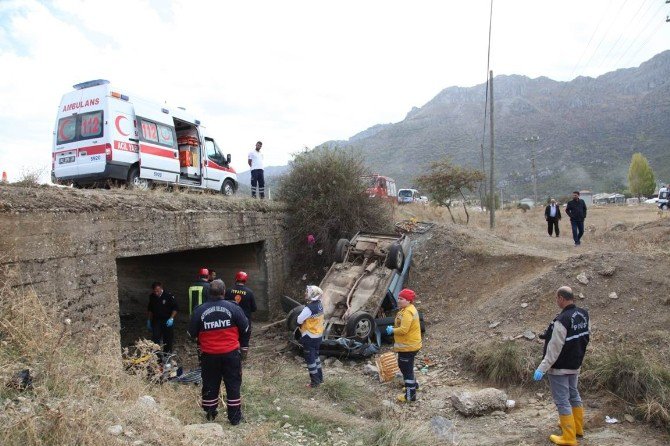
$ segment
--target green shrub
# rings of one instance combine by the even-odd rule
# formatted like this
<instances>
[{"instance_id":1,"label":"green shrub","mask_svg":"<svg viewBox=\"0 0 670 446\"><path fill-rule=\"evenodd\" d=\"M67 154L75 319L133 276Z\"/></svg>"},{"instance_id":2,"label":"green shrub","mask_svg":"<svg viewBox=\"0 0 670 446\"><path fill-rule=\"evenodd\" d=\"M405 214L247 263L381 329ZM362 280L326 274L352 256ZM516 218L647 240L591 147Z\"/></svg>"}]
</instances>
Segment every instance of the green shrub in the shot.
<instances>
[{"instance_id":1,"label":"green shrub","mask_svg":"<svg viewBox=\"0 0 670 446\"><path fill-rule=\"evenodd\" d=\"M478 375L486 380L494 383L503 385L512 384L519 384L524 382L532 369L532 362L528 353L521 348L513 341L507 341L505 342L494 342L480 346L470 350L466 351L463 358L467 367Z\"/></svg>"},{"instance_id":2,"label":"green shrub","mask_svg":"<svg viewBox=\"0 0 670 446\"><path fill-rule=\"evenodd\" d=\"M636 407L638 416L646 421L670 430L670 370L650 362L639 352L627 353L617 351L612 353L591 357L587 356L581 379L586 387L606 389Z\"/></svg>"},{"instance_id":3,"label":"green shrub","mask_svg":"<svg viewBox=\"0 0 670 446\"><path fill-rule=\"evenodd\" d=\"M286 203L289 213L290 252L294 265L298 264L301 271L307 271L316 264L324 267L331 263L335 244L341 238L349 238L359 231L383 231L392 229L391 212L392 206L386 201L371 199L365 194L366 186L362 178L366 173L361 155L349 150L320 148L296 154L289 165L290 171L279 180L277 199ZM306 240L309 233L316 237L316 246L311 251L308 247ZM317 258L315 252L323 248L321 256Z\"/></svg>"}]
</instances>

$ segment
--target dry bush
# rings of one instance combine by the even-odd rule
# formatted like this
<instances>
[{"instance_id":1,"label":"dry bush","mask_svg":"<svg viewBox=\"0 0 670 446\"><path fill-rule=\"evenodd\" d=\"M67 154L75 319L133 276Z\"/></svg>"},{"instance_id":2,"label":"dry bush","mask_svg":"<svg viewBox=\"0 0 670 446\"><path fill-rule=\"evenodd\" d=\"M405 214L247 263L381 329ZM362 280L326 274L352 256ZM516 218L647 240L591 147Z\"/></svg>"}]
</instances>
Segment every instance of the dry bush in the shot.
<instances>
[{"instance_id":1,"label":"dry bush","mask_svg":"<svg viewBox=\"0 0 670 446\"><path fill-rule=\"evenodd\" d=\"M386 420L376 425L368 435L359 435L355 438L365 438L365 445L376 446L404 446L408 445L417 446L428 446L435 445L435 438L432 433L429 426L425 424L418 426L399 419L394 419L393 415L387 414Z\"/></svg>"},{"instance_id":2,"label":"dry bush","mask_svg":"<svg viewBox=\"0 0 670 446\"><path fill-rule=\"evenodd\" d=\"M21 171L18 181L12 183L12 185L23 187L36 187L40 186L41 180L45 174L45 168L26 168Z\"/></svg>"},{"instance_id":3,"label":"dry bush","mask_svg":"<svg viewBox=\"0 0 670 446\"><path fill-rule=\"evenodd\" d=\"M466 350L462 352L463 359L467 367L485 380L499 385L521 384L526 381L533 369L533 362L529 349L525 349L521 347L514 341L506 341L504 342L493 342L482 345L478 345L474 348Z\"/></svg>"},{"instance_id":4,"label":"dry bush","mask_svg":"<svg viewBox=\"0 0 670 446\"><path fill-rule=\"evenodd\" d=\"M392 229L391 206L386 201L371 199L365 194L366 186L362 178L366 172L361 155L344 149L316 149L295 155L289 165L290 171L279 180L277 197L287 205L289 217L290 251L294 266L298 266L301 271L310 269L314 263L314 255L307 246L306 239L308 234L312 234L316 237L317 249L323 249L323 263L327 265L332 261L332 255L335 244L341 238L349 238L359 231L387 231Z\"/></svg>"},{"instance_id":5,"label":"dry bush","mask_svg":"<svg viewBox=\"0 0 670 446\"><path fill-rule=\"evenodd\" d=\"M628 403L636 407L638 415L647 422L670 429L670 370L666 367L649 362L640 352L629 352L614 351L614 352L586 357L583 373L580 378L586 387L597 389L607 389Z\"/></svg>"}]
</instances>

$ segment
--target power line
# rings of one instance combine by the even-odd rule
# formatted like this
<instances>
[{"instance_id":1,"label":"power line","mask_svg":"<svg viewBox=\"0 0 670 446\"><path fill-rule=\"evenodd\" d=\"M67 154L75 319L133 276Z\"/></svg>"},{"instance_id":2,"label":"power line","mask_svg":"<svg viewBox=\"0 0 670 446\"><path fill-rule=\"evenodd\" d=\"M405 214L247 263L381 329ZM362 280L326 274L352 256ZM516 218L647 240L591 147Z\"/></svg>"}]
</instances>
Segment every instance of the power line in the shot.
<instances>
[{"instance_id":1,"label":"power line","mask_svg":"<svg viewBox=\"0 0 670 446\"><path fill-rule=\"evenodd\" d=\"M612 27L617 20L619 15L628 1L629 0L624 0L617 12L613 20L601 38L593 53L585 65L588 66L591 62L596 54L597 54L598 50L604 41Z\"/></svg>"},{"instance_id":2,"label":"power line","mask_svg":"<svg viewBox=\"0 0 670 446\"><path fill-rule=\"evenodd\" d=\"M610 48L606 55L604 56L600 65L599 70L607 60L609 56L619 43L625 32L620 32L619 36L615 42ZM631 24L636 19L639 13L642 9L644 6L644 2L640 2L640 6L636 12L630 20Z\"/></svg>"},{"instance_id":3,"label":"power line","mask_svg":"<svg viewBox=\"0 0 670 446\"><path fill-rule=\"evenodd\" d=\"M597 33L606 16L607 16L607 11L609 10L606 10L595 29L583 51L581 55L571 73L569 77L572 78L573 75L580 64L588 49L593 39ZM612 6L610 2L608 6Z\"/></svg>"},{"instance_id":4,"label":"power line","mask_svg":"<svg viewBox=\"0 0 670 446\"><path fill-rule=\"evenodd\" d=\"M615 65L618 66L619 64L632 48L639 38L643 35L645 31L647 31L649 27L652 23L655 17L657 17L661 9L665 5L661 4L659 8L657 8L646 23L640 30L640 31L628 46L624 52L617 61ZM650 6L645 13L649 11L653 5L651 2Z\"/></svg>"},{"instance_id":5,"label":"power line","mask_svg":"<svg viewBox=\"0 0 670 446\"><path fill-rule=\"evenodd\" d=\"M659 22L645 41L631 57L628 61L628 65L632 60L634 60L637 55L649 42L660 28L666 22L662 20L659 20Z\"/></svg>"}]
</instances>

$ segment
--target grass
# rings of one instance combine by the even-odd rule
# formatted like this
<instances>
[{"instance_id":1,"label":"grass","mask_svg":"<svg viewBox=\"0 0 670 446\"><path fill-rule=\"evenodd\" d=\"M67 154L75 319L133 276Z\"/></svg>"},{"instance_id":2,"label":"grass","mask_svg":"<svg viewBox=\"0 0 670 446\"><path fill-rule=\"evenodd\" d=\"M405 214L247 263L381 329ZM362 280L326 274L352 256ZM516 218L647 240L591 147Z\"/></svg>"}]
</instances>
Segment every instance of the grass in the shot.
<instances>
[{"instance_id":1,"label":"grass","mask_svg":"<svg viewBox=\"0 0 670 446\"><path fill-rule=\"evenodd\" d=\"M388 419L388 420L378 425L370 431L367 435L363 436L366 445L375 446L404 446L408 445L417 446L429 446L437 444L432 434L428 425L414 426L399 420Z\"/></svg>"},{"instance_id":2,"label":"grass","mask_svg":"<svg viewBox=\"0 0 670 446\"><path fill-rule=\"evenodd\" d=\"M636 408L637 415L642 419L657 426L664 427L670 431L670 370L666 367L651 362L638 352L627 352L615 351L592 357L587 356L581 378L585 386L596 389L606 389Z\"/></svg>"},{"instance_id":3,"label":"grass","mask_svg":"<svg viewBox=\"0 0 670 446\"><path fill-rule=\"evenodd\" d=\"M531 356L528 351L523 349L514 341L507 341L503 342L494 342L477 346L464 351L462 355L467 367L486 381L501 385L518 384L524 383L528 378L533 369Z\"/></svg>"}]
</instances>

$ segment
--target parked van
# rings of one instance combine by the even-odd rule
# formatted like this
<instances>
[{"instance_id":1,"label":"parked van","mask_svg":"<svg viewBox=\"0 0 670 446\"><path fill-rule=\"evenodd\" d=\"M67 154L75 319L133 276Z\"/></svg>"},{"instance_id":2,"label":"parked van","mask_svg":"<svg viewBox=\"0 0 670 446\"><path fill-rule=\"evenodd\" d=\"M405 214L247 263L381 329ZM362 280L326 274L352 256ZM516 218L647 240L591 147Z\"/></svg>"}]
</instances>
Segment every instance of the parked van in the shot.
<instances>
[{"instance_id":1,"label":"parked van","mask_svg":"<svg viewBox=\"0 0 670 446\"><path fill-rule=\"evenodd\" d=\"M414 189L400 189L398 192L398 202L401 204L420 202L421 201L421 197L418 190Z\"/></svg>"},{"instance_id":2,"label":"parked van","mask_svg":"<svg viewBox=\"0 0 670 446\"><path fill-rule=\"evenodd\" d=\"M231 196L238 188L237 173L230 166L230 155L224 156L214 139L200 122L180 107L170 107L125 94L105 80L96 80L74 85L74 91L65 94L61 100L54 133L52 161L52 180L57 183L81 186L105 182L109 180L119 180L134 188L147 188L153 183L173 184L217 191Z\"/></svg>"}]
</instances>

